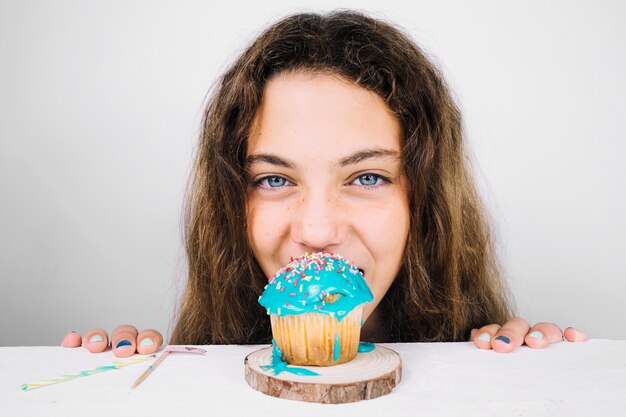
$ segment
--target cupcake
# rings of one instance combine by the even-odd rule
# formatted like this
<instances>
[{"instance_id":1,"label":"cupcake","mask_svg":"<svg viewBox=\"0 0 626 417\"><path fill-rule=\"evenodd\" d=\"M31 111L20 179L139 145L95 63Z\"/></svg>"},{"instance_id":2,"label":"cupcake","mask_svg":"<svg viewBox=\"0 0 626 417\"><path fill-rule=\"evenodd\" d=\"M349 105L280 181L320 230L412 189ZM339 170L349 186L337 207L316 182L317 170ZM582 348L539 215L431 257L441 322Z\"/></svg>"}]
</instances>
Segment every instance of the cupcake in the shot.
<instances>
[{"instance_id":1,"label":"cupcake","mask_svg":"<svg viewBox=\"0 0 626 417\"><path fill-rule=\"evenodd\" d=\"M357 355L360 336L362 311L364 304L373 300L372 294L366 283L360 270L352 263L332 252L319 252L307 253L303 256L292 260L272 277L259 299L259 303L265 307L270 317L274 341L282 353L285 361L290 364L301 365L328 366L348 362Z\"/></svg>"}]
</instances>

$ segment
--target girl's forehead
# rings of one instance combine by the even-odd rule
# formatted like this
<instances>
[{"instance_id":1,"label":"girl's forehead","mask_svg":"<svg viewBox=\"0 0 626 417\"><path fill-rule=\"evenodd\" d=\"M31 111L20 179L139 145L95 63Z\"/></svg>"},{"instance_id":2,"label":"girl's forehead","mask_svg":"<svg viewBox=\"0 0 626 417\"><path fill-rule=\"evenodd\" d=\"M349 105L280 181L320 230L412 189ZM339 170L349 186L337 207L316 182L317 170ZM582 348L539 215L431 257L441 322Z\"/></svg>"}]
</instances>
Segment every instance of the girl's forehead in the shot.
<instances>
[{"instance_id":1,"label":"girl's forehead","mask_svg":"<svg viewBox=\"0 0 626 417\"><path fill-rule=\"evenodd\" d=\"M295 73L277 76L266 85L260 107L255 115L248 144L248 154L258 152L311 153L317 150L329 149L338 154L352 153L355 149L375 148L400 149L402 130L401 124L380 96L340 77L330 74Z\"/></svg>"}]
</instances>

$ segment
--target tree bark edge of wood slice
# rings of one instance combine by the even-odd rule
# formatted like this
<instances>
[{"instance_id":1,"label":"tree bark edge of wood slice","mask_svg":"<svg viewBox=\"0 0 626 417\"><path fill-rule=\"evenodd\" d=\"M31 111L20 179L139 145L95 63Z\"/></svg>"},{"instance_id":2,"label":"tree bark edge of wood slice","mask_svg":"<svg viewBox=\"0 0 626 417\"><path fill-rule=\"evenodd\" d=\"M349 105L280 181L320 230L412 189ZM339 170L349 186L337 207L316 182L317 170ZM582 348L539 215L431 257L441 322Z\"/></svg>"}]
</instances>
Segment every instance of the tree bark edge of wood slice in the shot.
<instances>
[{"instance_id":1,"label":"tree bark edge of wood slice","mask_svg":"<svg viewBox=\"0 0 626 417\"><path fill-rule=\"evenodd\" d=\"M267 395L287 399L310 402L335 404L353 402L375 398L389 394L396 385L400 383L402 371L401 360L399 354L391 349L377 345L373 351L365 353L359 353L356 358L349 362L328 367L302 367L318 372L320 376L308 377L312 382L303 381L304 378L284 372L279 373L279 378L260 368L260 363L270 364L272 347L263 348L251 353L244 358L245 376L246 382L254 389ZM331 370L336 379L338 374L345 373L350 380L346 382L332 382L333 376L328 377L322 373L326 370ZM367 374L360 380L359 375ZM370 368L369 372L364 366Z\"/></svg>"}]
</instances>

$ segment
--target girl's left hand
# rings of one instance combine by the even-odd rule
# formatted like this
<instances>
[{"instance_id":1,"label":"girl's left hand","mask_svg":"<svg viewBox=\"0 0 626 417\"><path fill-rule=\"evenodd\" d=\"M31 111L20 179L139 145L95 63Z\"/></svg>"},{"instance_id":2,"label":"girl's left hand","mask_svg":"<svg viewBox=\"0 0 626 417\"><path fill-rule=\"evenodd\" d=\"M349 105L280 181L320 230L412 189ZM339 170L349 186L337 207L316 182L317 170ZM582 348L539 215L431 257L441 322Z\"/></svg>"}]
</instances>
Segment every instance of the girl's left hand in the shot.
<instances>
[{"instance_id":1,"label":"girl's left hand","mask_svg":"<svg viewBox=\"0 0 626 417\"><path fill-rule=\"evenodd\" d=\"M531 328L528 322L524 319L519 317L515 317L501 326L497 324L486 325L479 329L472 329L470 340L480 349L492 349L497 352L502 353L510 353L523 343L532 348L543 348L550 344L567 340L571 342L581 342L589 340L588 336L572 327L566 328L564 332L555 324L543 322L536 324Z\"/></svg>"}]
</instances>

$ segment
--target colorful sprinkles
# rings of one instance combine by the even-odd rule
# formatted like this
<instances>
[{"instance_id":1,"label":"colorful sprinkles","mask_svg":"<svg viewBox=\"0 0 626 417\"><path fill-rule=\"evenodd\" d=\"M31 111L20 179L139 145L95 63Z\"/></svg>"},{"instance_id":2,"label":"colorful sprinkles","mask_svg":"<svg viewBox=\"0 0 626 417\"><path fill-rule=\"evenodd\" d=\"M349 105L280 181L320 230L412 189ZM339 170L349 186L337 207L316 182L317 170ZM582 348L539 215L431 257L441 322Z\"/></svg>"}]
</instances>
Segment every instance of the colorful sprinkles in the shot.
<instances>
[{"instance_id":1,"label":"colorful sprinkles","mask_svg":"<svg viewBox=\"0 0 626 417\"><path fill-rule=\"evenodd\" d=\"M270 278L263 293L259 299L259 303L265 307L268 314L299 314L313 311L336 316L339 320L358 305L372 301L373 297L360 270L352 262L348 261L338 254L329 251L313 253L306 253L301 257L293 259Z\"/></svg>"}]
</instances>

